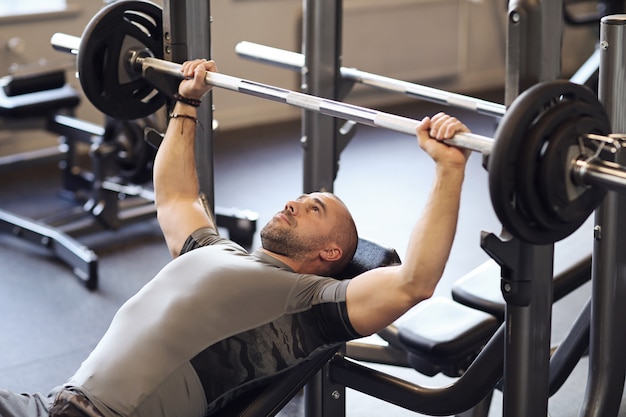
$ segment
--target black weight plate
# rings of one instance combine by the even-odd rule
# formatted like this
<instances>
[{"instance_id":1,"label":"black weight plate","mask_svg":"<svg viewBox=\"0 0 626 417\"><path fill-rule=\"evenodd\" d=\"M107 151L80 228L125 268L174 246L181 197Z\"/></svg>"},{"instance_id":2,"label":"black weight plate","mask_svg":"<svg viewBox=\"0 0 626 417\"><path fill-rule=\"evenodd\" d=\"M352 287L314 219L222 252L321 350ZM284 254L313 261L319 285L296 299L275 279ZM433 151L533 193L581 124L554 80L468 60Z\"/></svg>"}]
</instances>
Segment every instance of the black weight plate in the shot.
<instances>
[{"instance_id":1,"label":"black weight plate","mask_svg":"<svg viewBox=\"0 0 626 417\"><path fill-rule=\"evenodd\" d=\"M540 174L545 180L543 186L540 188L543 200L560 224L573 228L572 232L576 230L589 216L602 201L607 192L604 188L578 185L573 182L570 168L573 160L582 156L579 145L578 138L590 133L605 135L609 133L610 127L602 121L602 116L587 115L578 117L562 127L559 131L554 134L543 152ZM589 149L590 153L595 150Z\"/></svg>"},{"instance_id":2,"label":"black weight plate","mask_svg":"<svg viewBox=\"0 0 626 417\"><path fill-rule=\"evenodd\" d=\"M107 125L105 137L108 142L114 145L116 152L113 161L115 164L115 171L113 174L130 183L135 184L144 184L152 179L152 169L154 157L156 156L156 150L144 140L144 127L145 122L142 120L127 120L109 119Z\"/></svg>"},{"instance_id":3,"label":"black weight plate","mask_svg":"<svg viewBox=\"0 0 626 417\"><path fill-rule=\"evenodd\" d=\"M524 171L520 157L522 148L533 129L541 120L548 110L556 106L560 106L570 101L578 101L602 108L594 94L586 87L561 80L537 84L525 91L513 102L505 114L496 132L494 144L488 163L490 194L494 210L505 229L520 239L533 244L550 244L566 237L540 224L546 220L534 218L523 206L524 202L520 189L520 178L525 182L529 177L532 183L534 177Z\"/></svg>"},{"instance_id":4,"label":"black weight plate","mask_svg":"<svg viewBox=\"0 0 626 417\"><path fill-rule=\"evenodd\" d=\"M519 158L517 162L516 180L517 198L517 210L521 210L529 220L536 223L535 227L540 228L551 229L554 223L553 217L546 207L539 190L544 181L539 174L539 168L541 164L542 149L555 129L562 123L570 118L574 112L578 101L571 101L555 105L539 115L532 127L527 133L524 143L520 148Z\"/></svg>"},{"instance_id":5,"label":"black weight plate","mask_svg":"<svg viewBox=\"0 0 626 417\"><path fill-rule=\"evenodd\" d=\"M163 58L162 9L157 5L148 1L128 0L120 0L101 9L89 22L82 35L77 58L77 68L81 85L87 98L99 110L112 117L120 119L135 119L145 117L157 111L165 103L165 99L146 79L129 71L127 54L130 48L149 49L156 58Z\"/></svg>"}]
</instances>

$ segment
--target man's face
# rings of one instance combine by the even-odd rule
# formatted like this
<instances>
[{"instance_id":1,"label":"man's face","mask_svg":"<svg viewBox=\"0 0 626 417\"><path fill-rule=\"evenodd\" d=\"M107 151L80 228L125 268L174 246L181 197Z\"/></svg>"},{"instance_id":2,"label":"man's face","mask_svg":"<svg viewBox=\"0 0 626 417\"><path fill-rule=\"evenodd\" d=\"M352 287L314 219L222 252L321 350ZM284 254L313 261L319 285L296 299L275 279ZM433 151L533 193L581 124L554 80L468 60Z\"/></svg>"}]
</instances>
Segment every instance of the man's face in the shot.
<instances>
[{"instance_id":1,"label":"man's face","mask_svg":"<svg viewBox=\"0 0 626 417\"><path fill-rule=\"evenodd\" d=\"M331 232L336 223L339 211L345 209L331 193L313 193L300 196L297 200L287 202L284 209L276 214L261 231L262 246L267 250L296 259L302 259L312 252L322 249L329 243Z\"/></svg>"}]
</instances>

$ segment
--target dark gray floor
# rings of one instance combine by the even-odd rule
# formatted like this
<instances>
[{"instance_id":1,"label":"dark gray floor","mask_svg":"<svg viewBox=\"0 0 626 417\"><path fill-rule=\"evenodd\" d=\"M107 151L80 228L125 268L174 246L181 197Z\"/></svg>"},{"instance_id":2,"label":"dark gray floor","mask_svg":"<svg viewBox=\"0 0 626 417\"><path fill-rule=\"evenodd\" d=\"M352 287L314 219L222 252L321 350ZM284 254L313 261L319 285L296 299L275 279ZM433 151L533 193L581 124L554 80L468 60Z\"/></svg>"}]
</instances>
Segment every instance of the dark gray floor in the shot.
<instances>
[{"instance_id":1,"label":"dark gray floor","mask_svg":"<svg viewBox=\"0 0 626 417\"><path fill-rule=\"evenodd\" d=\"M97 342L118 307L168 262L169 257L155 220L149 220L127 226L116 232L106 232L80 238L99 255L100 286L97 291L87 291L66 267L42 248L7 235L0 235L0 387L20 392L46 392L52 387L63 382L76 368ZM351 207L361 235L394 247L403 257L410 230L425 201L432 175L432 164L418 146L415 138L360 126L358 133L343 153L334 191ZM259 225L263 224L288 200L302 192L302 165L298 123L217 135L215 152L216 172L215 196L218 206L251 209L259 214ZM481 230L499 233L500 227L491 207L487 184L487 174L478 155L473 155L469 164L457 237L445 275L436 293L448 297L450 285L466 273L489 259L479 246ZM55 167L51 164L0 173L0 207L34 217L65 209L70 204L58 196L60 181ZM554 417L577 416L586 386L586 363L583 359L564 387L550 401L550 414ZM589 220L577 233L557 245L556 264L557 272L588 253L591 247L591 224ZM348 416L401 416L414 414L358 393L348 391ZM559 341L590 293L586 286L555 305L553 339ZM457 112L477 134L493 135L496 123L489 118ZM407 379L424 385L437 385L450 382L444 378L426 378L411 370L381 366L375 366ZM419 118L434 113L434 106L413 103L393 110ZM500 396L495 395L491 416L501 415ZM300 415L300 408L297 400L283 416Z\"/></svg>"}]
</instances>

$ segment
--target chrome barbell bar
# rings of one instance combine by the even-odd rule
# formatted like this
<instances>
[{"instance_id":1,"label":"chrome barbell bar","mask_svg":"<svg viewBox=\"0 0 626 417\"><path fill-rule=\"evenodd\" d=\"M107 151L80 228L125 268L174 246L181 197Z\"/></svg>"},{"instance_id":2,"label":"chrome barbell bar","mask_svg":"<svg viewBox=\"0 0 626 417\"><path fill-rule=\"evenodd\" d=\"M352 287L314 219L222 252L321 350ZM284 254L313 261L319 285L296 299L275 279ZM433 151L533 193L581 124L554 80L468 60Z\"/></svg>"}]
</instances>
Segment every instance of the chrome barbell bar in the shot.
<instances>
[{"instance_id":1,"label":"chrome barbell bar","mask_svg":"<svg viewBox=\"0 0 626 417\"><path fill-rule=\"evenodd\" d=\"M220 73L208 72L205 78L205 84L290 105L304 109L370 126L377 127L408 134L414 136L421 121L354 105L297 92L282 88L234 77ZM140 70L142 74L148 69L182 78L181 65L160 59L148 57L142 57L138 53L135 58L131 58L131 65ZM493 138L467 133L459 133L449 140L449 144L485 154L489 154L493 146Z\"/></svg>"},{"instance_id":2,"label":"chrome barbell bar","mask_svg":"<svg viewBox=\"0 0 626 417\"><path fill-rule=\"evenodd\" d=\"M496 103L455 93L446 92L438 89L375 74L348 67L340 67L340 74L342 78L380 89L404 94L413 97L453 107L465 109L494 117L502 117L506 110L506 106ZM235 48L236 53L242 57L269 64L294 71L302 71L305 67L305 55L246 41L242 41L237 44Z\"/></svg>"},{"instance_id":3,"label":"chrome barbell bar","mask_svg":"<svg viewBox=\"0 0 626 417\"><path fill-rule=\"evenodd\" d=\"M415 136L416 129L422 121L380 111L323 98L278 87L247 80L220 73L208 72L205 78L205 84L281 103L362 124L386 129ZM151 69L161 73L182 79L181 64L152 57L151 51L144 49L130 49L126 54L127 68L131 75L144 75L147 69ZM484 155L488 155L493 147L493 138L470 133L459 133L447 142L452 145L478 152ZM51 39L51 43L54 49L68 53L77 54L80 46L80 38L64 34L54 34Z\"/></svg>"},{"instance_id":4,"label":"chrome barbell bar","mask_svg":"<svg viewBox=\"0 0 626 417\"><path fill-rule=\"evenodd\" d=\"M281 103L374 127L382 128L414 136L421 121L376 110L327 99L235 77L220 73L208 72L205 78L205 84ZM626 186L626 168L618 164L610 163L597 157L572 160L571 171L573 179L582 185L595 185L614 190L624 190ZM131 76L143 76L148 69L182 79L181 64L152 57L152 52L146 49L135 49L131 48L123 59ZM491 153L494 142L493 138L471 133L458 133L446 143L486 155ZM57 33L52 36L51 43L54 49L77 55L80 44L80 37Z\"/></svg>"}]
</instances>

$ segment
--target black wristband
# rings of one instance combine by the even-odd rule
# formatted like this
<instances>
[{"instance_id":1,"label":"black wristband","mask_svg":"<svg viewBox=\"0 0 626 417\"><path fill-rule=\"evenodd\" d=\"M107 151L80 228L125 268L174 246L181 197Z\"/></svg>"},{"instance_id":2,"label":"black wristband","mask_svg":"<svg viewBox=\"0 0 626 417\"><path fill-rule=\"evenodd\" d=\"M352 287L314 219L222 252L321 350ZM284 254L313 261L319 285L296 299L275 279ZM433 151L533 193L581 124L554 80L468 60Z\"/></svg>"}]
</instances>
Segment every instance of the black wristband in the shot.
<instances>
[{"instance_id":1,"label":"black wristband","mask_svg":"<svg viewBox=\"0 0 626 417\"><path fill-rule=\"evenodd\" d=\"M196 124L199 125L202 130L205 130L199 120L195 117L190 115L174 113L170 113L169 118L174 119L178 118L187 119L192 121Z\"/></svg>"},{"instance_id":2,"label":"black wristband","mask_svg":"<svg viewBox=\"0 0 626 417\"><path fill-rule=\"evenodd\" d=\"M182 103L195 107L199 107L201 104L201 100L193 99L185 97L177 93L173 93L173 99Z\"/></svg>"}]
</instances>

